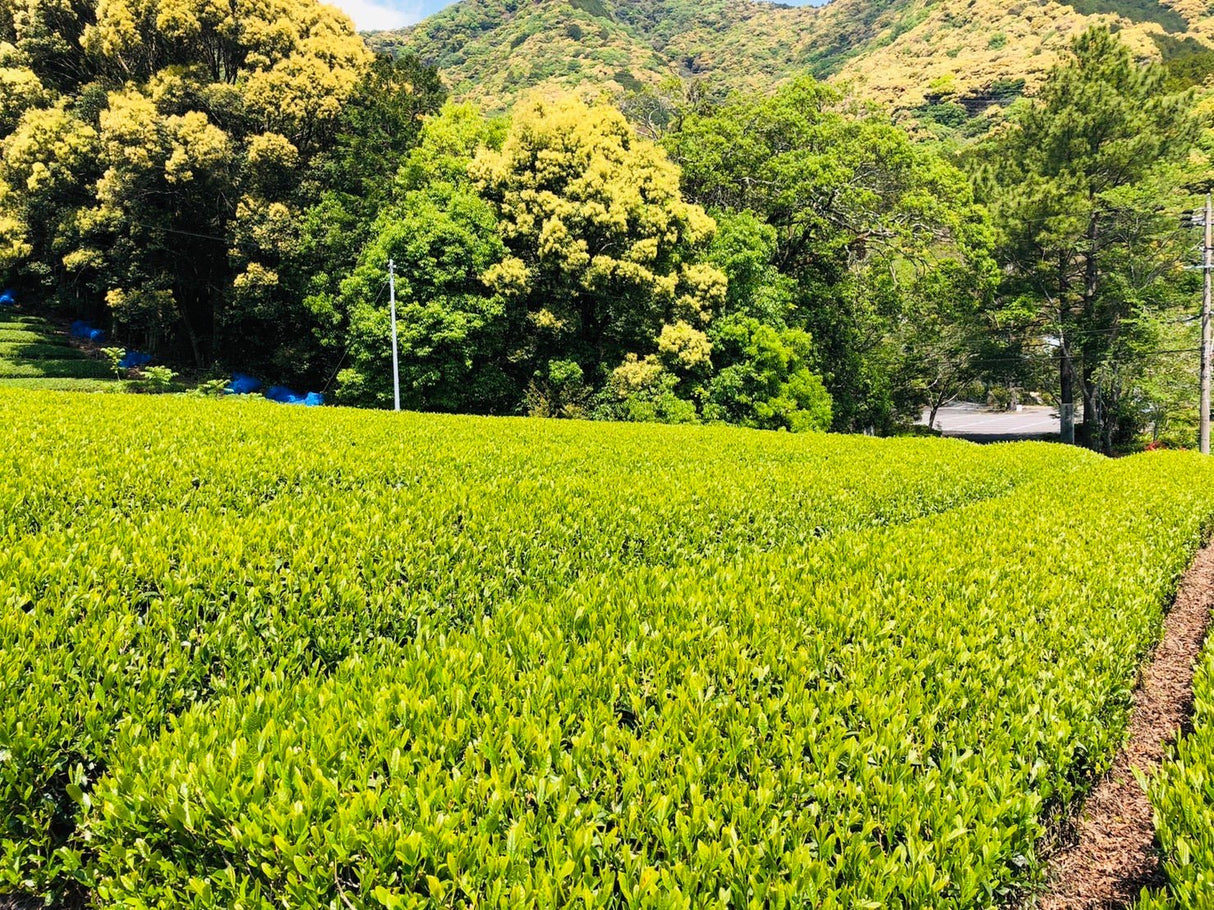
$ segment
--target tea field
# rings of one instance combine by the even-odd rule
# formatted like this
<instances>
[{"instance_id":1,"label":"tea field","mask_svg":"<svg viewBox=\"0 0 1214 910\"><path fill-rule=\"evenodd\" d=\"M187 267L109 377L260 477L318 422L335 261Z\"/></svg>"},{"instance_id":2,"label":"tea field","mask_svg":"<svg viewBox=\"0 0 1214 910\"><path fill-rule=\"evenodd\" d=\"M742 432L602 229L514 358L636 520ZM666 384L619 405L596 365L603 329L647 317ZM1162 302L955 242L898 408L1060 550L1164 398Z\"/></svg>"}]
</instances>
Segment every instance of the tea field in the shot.
<instances>
[{"instance_id":1,"label":"tea field","mask_svg":"<svg viewBox=\"0 0 1214 910\"><path fill-rule=\"evenodd\" d=\"M1042 879L1041 847L1052 821L1081 795L1120 745L1138 665L1159 635L1169 595L1214 521L1214 469L1192 454L1157 453L1116 461L1043 443L982 447L946 440L795 436L751 431L292 409L267 402L0 391L0 891L118 907L804 907L1006 907ZM1204 798L1160 779L1157 806L1179 832ZM1176 861L1175 876L1204 874Z\"/></svg>"},{"instance_id":2,"label":"tea field","mask_svg":"<svg viewBox=\"0 0 1214 910\"><path fill-rule=\"evenodd\" d=\"M71 343L66 333L41 318L0 310L0 388L48 389L63 391L120 391L123 383L117 382L107 363L89 357L79 348Z\"/></svg>"}]
</instances>

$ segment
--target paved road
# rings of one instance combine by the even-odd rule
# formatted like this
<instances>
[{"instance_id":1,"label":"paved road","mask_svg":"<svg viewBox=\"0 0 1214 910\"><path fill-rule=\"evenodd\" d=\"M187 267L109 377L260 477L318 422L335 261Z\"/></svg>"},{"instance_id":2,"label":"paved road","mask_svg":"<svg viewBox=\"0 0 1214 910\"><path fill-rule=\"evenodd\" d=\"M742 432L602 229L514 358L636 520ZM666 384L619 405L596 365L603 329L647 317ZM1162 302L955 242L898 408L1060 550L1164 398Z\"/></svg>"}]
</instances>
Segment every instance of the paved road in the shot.
<instances>
[{"instance_id":1,"label":"paved road","mask_svg":"<svg viewBox=\"0 0 1214 910\"><path fill-rule=\"evenodd\" d=\"M1043 406L1024 406L1019 412L994 412L975 404L955 404L941 408L937 414L935 425L946 436L962 438L978 442L1010 441L1024 439L1036 439L1058 434L1060 429L1059 418L1055 409ZM925 410L920 423L926 425L928 414Z\"/></svg>"}]
</instances>

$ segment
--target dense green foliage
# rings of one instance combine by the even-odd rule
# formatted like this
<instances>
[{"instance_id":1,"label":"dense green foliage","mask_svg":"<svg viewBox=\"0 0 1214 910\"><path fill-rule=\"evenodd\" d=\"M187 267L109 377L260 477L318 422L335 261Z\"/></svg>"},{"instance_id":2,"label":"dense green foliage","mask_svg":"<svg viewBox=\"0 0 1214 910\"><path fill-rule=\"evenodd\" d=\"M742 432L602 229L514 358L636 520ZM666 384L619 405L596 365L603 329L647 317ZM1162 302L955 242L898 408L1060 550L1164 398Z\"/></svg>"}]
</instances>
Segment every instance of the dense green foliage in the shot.
<instances>
[{"instance_id":1,"label":"dense green foliage","mask_svg":"<svg viewBox=\"0 0 1214 910\"><path fill-rule=\"evenodd\" d=\"M1083 404L1077 441L1110 454L1147 437L1192 444L1195 282L1177 215L1209 187L1208 105L1193 91L1214 73L1210 18L1193 3L1118 0L1048 4L1029 16L986 2L836 0L818 11L723 0L467 0L382 48L420 50L455 90L510 112L448 102L440 73L416 56L374 56L337 10L309 0L224 3L177 0L0 0L0 283L23 302L0 320L0 892L130 907L719 906L1005 907L1041 879L1039 849L1051 823L1106 765L1124 729L1129 689L1180 570L1214 523L1209 469L1198 459L1165 453L1113 462L1075 450L753 433L738 429L900 432L924 410L998 384ZM160 364L143 385L114 382L118 369L29 311L84 317L199 378L238 370L334 392L338 402L382 408L392 400L388 276L395 278L403 406L413 410L711 425L693 430L439 416L290 412L260 402L65 396L43 390L168 389L175 371ZM1197 725L1151 788L1170 885L1145 901L1200 907L1214 880L1210 663L1198 676ZM882 112L809 75L845 74L910 118ZM590 79L608 90L589 102L567 91Z\"/></svg>"},{"instance_id":2,"label":"dense green foliage","mask_svg":"<svg viewBox=\"0 0 1214 910\"><path fill-rule=\"evenodd\" d=\"M1204 179L1184 170L1198 137L1199 121L1192 116L1192 96L1169 93L1167 71L1160 65L1138 66L1128 48L1107 32L1092 31L1076 41L1074 60L1056 70L1038 98L1015 113L1011 128L996 142L975 152L974 161L993 175L985 192L1001 231L999 253L1009 274L1001 298L1007 321L1019 323L1027 334L1049 339L1046 355L1058 373L1059 402L1064 412L1083 402L1079 439L1107 452L1139 430L1159 358L1193 349L1193 338L1179 319L1192 296L1182 274L1188 237L1176 229L1176 214L1192 198L1185 179ZM1072 441L1064 424L1064 441Z\"/></svg>"},{"instance_id":3,"label":"dense green foliage","mask_svg":"<svg viewBox=\"0 0 1214 910\"><path fill-rule=\"evenodd\" d=\"M485 120L469 106L449 106L427 123L396 177L393 198L382 210L356 269L337 294L312 301L333 325L348 325L348 365L339 376L338 397L348 403L383 404L390 399L390 327L384 302L388 260L396 262L401 292L402 401L406 406L429 409L683 422L722 421L761 428L893 430L977 375L966 363L995 285L990 228L962 173L877 116L845 107L839 94L806 78L763 99L685 100L658 144L636 134L613 108L571 100L526 102L506 120Z\"/></svg>"},{"instance_id":4,"label":"dense green foliage","mask_svg":"<svg viewBox=\"0 0 1214 910\"><path fill-rule=\"evenodd\" d=\"M1194 681L1194 707L1193 730L1182 738L1159 775L1150 782L1150 793L1154 809L1157 839L1163 851L1168 886L1141 903L1143 908L1179 908L1196 910L1207 905L1214 888L1214 646L1208 646Z\"/></svg>"},{"instance_id":5,"label":"dense green foliage","mask_svg":"<svg viewBox=\"0 0 1214 910\"><path fill-rule=\"evenodd\" d=\"M619 111L570 100L533 103L516 111L509 123L489 123L470 107L451 106L427 123L419 144L405 160L396 179L396 201L382 212L357 268L328 305L350 324L352 366L341 373L339 397L354 403L382 403L390 398L390 326L382 302L389 261L395 262L400 277L404 397L407 404L434 409L572 416L609 415L617 389L606 390L611 369L664 353L673 371L692 384L694 374L711 373L710 346L702 329L720 314L726 298L727 277L705 260L716 225L701 209L682 200L677 170L660 147L637 136Z\"/></svg>"},{"instance_id":6,"label":"dense green foliage","mask_svg":"<svg viewBox=\"0 0 1214 910\"><path fill-rule=\"evenodd\" d=\"M6 80L31 88L0 113L0 269L25 299L104 323L118 341L201 378L239 371L332 394L341 403L383 407L393 400L387 266L397 275L401 402L408 409L894 433L958 395L996 386L1042 391L1084 403L1081 441L1110 453L1149 434L1187 445L1194 416L1184 380L1192 326L1178 316L1193 288L1179 270L1185 247L1172 213L1200 183L1206 158L1189 156L1199 131L1190 96L1173 93L1193 72L1135 64L1132 47L1105 30L1084 34L1031 101L1013 104L1010 128L955 159L838 90L800 75L765 93L673 81L635 86L620 104L533 93L500 118L445 101L438 74L410 57L373 59L337 13L300 0L226 11L161 0L149 5L87 3L58 19L47 7L27 15L0 1L0 47ZM559 5L563 12L643 35L650 52L670 53L697 23L737 24L786 14L817 22L824 11L759 8L729 0L698 8L655 1L625 8L606 1ZM953 73L927 81L921 112L942 132L1025 91L1027 79L1003 72L975 96ZM464 4L428 23L456 48L485 8L509 24L547 15L551 4ZM902 34L937 16L936 7L897 3L853 27ZM33 380L104 374L101 364L16 363L0 352L0 369ZM1199 66L1202 43L1189 35L1157 37L1171 65ZM525 42L509 52L547 64L560 55L524 52ZM64 61L64 46L82 49L79 67Z\"/></svg>"},{"instance_id":7,"label":"dense green foliage","mask_svg":"<svg viewBox=\"0 0 1214 910\"><path fill-rule=\"evenodd\" d=\"M780 331L791 328L806 331L833 400L835 428L888 430L926 404L927 372L936 365L916 358L931 344L926 336L946 313L951 324L980 309L994 285L989 228L984 212L975 205L968 180L939 156L912 143L907 135L877 115L840 109L843 99L828 87L805 78L759 100L736 96L721 104L703 103L685 114L664 141L682 167L685 194L720 216L733 234L717 255L732 285L729 306ZM712 343L727 346L730 342L710 329Z\"/></svg>"},{"instance_id":8,"label":"dense green foliage","mask_svg":"<svg viewBox=\"0 0 1214 910\"><path fill-rule=\"evenodd\" d=\"M287 895L295 906L429 906L445 901L524 905L739 905L803 898L819 906L995 906L1039 873L1035 852L1048 812L1078 795L1120 741L1137 661L1158 634L1162 606L1214 512L1204 464L1193 456L1153 455L1115 462L1038 445L976 449L961 443L764 435L735 431L281 410L272 404L9 393L0 400L6 432L0 445L0 781L4 890L79 889L110 905L260 908Z\"/></svg>"},{"instance_id":9,"label":"dense green foliage","mask_svg":"<svg viewBox=\"0 0 1214 910\"><path fill-rule=\"evenodd\" d=\"M95 2L29 5L0 1L0 74L26 89L6 98L0 121L0 267L29 297L93 319L113 321L127 341L190 361L199 370L224 359L292 378L323 371L314 336L316 322L300 303L317 273L342 264L338 254L300 224L315 205L356 195L372 206L368 182L416 136L418 115L435 107L441 95L433 73L408 62L376 64L344 14L310 0L276 0L261 4ZM358 242L346 224L346 242Z\"/></svg>"}]
</instances>

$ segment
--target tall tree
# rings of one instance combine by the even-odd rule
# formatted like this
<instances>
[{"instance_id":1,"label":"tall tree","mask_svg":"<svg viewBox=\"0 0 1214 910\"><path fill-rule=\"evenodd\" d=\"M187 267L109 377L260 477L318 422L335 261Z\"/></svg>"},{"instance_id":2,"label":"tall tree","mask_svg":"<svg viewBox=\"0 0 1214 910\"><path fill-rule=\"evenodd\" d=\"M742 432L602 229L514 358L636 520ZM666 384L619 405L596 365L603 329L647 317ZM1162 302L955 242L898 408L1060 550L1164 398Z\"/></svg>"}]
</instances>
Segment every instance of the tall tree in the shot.
<instances>
[{"instance_id":1,"label":"tall tree","mask_svg":"<svg viewBox=\"0 0 1214 910\"><path fill-rule=\"evenodd\" d=\"M351 365L339 374L338 399L346 404L381 405L391 403L391 330L385 290L389 260L394 261L397 275L399 350L402 404L411 409L476 412L509 412L517 405L523 387L508 375L506 341L512 319L505 300L484 279L506 256L495 211L476 191L467 172L478 149L501 145L501 124L487 120L472 106L448 104L425 124L419 145L404 159L394 180L395 194L371 227L371 239L359 253L358 263L332 299L320 294L309 301L340 338L344 326Z\"/></svg>"},{"instance_id":2,"label":"tall tree","mask_svg":"<svg viewBox=\"0 0 1214 910\"><path fill-rule=\"evenodd\" d=\"M1197 137L1191 95L1169 93L1166 70L1156 64L1138 65L1127 48L1106 29L1094 29L1075 39L1072 58L1055 68L1036 99L1018 110L1009 129L982 158L995 161L986 189L1001 232L1000 250L1011 276L1005 295L1019 305L1034 301L1027 327L1055 348L1064 439L1111 451L1121 422L1125 383L1121 380L1130 352L1138 348L1132 334L1145 315L1170 305L1180 254L1174 213L1185 201L1181 165ZM1073 422L1076 400L1083 402L1083 423L1076 435Z\"/></svg>"},{"instance_id":3,"label":"tall tree","mask_svg":"<svg viewBox=\"0 0 1214 910\"><path fill-rule=\"evenodd\" d=\"M440 110L446 95L436 71L410 55L392 57L379 55L344 107L333 145L317 156L297 194L301 210L296 231L282 238L284 266L282 277L290 301L303 301L305 306L291 308L303 324L293 335L326 365L323 378L330 381L347 358L351 339L348 309L336 303L341 294L341 283L358 267L375 236L377 222L401 195L417 185L403 186L396 175L415 150L426 118ZM301 362L295 351L280 346L275 355Z\"/></svg>"},{"instance_id":4,"label":"tall tree","mask_svg":"<svg viewBox=\"0 0 1214 910\"><path fill-rule=\"evenodd\" d=\"M68 0L34 3L0 0L0 44L10 76L32 86L34 101L18 112L0 105L0 131L12 124L0 148L0 194L21 228L0 221L0 251L31 280L78 308L105 306L133 338L178 347L201 365L224 351L242 362L266 354L298 310L290 307L280 274L298 212L297 188L317 153L332 144L345 110L371 65L371 55L343 13L313 0L203 0Z\"/></svg>"},{"instance_id":5,"label":"tall tree","mask_svg":"<svg viewBox=\"0 0 1214 910\"><path fill-rule=\"evenodd\" d=\"M502 238L511 254L485 279L526 313L527 326L518 358L534 371L551 360L574 359L587 375L601 380L603 365L619 363L628 354L653 345L663 326L684 323L699 332L711 319L725 297L726 278L718 269L700 261L716 225L700 206L685 201L679 189L679 171L659 145L639 137L620 112L603 104L590 107L572 97L555 101L531 100L516 107L501 149L482 149L469 171L481 193L497 210Z\"/></svg>"},{"instance_id":6,"label":"tall tree","mask_svg":"<svg viewBox=\"0 0 1214 910\"><path fill-rule=\"evenodd\" d=\"M318 294L311 302L333 325L349 322L352 366L341 374L340 395L349 401L382 402L387 399L388 320L382 294L389 258L396 262L399 277L402 393L409 406L429 409L588 415L592 394L602 390L619 364L663 354L683 381L705 369L709 344L705 330L726 300L726 275L706 260L716 226L703 210L682 200L677 169L658 145L639 137L616 109L565 99L528 101L508 119L487 120L468 106L449 105L426 123L419 147L406 158L396 178L394 198L374 225L373 235L352 275L330 299ZM695 415L695 406L679 400L679 413Z\"/></svg>"},{"instance_id":7,"label":"tall tree","mask_svg":"<svg viewBox=\"0 0 1214 910\"><path fill-rule=\"evenodd\" d=\"M963 174L927 150L915 146L907 134L871 112L851 105L834 89L804 77L767 97L735 96L720 104L702 102L683 115L663 140L682 169L686 196L713 212L750 213L775 232L769 265L786 280L779 293L788 300L778 324L809 331L814 341L816 360L834 400L834 425L839 430L889 429L927 402L926 387L916 396L899 395L893 379L912 365L900 362L898 337L906 323L947 298L924 279L945 262L961 262L976 275L989 275L989 234L984 213L973 204L972 191ZM970 293L970 288L958 283L954 291Z\"/></svg>"}]
</instances>

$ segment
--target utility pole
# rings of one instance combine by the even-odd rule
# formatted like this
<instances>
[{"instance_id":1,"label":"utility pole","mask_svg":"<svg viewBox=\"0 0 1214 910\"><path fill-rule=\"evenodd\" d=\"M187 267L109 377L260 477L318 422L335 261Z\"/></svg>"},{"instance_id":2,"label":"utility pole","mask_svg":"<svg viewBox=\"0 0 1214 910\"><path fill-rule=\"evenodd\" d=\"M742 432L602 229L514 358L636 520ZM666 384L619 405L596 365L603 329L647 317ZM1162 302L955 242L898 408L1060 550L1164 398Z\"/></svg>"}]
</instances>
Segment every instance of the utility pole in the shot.
<instances>
[{"instance_id":1,"label":"utility pole","mask_svg":"<svg viewBox=\"0 0 1214 910\"><path fill-rule=\"evenodd\" d=\"M1075 420L1074 387L1075 371L1068 338L1063 328L1060 347L1061 359L1061 401L1059 409L1060 419L1060 443L1067 445L1075 445Z\"/></svg>"},{"instance_id":2,"label":"utility pole","mask_svg":"<svg viewBox=\"0 0 1214 910\"><path fill-rule=\"evenodd\" d=\"M1202 328L1200 398L1200 450L1202 454L1210 454L1211 369L1212 365L1211 324L1212 288L1212 269L1214 269L1214 197L1207 193L1204 218L1203 268L1204 287L1203 304L1201 324Z\"/></svg>"},{"instance_id":3,"label":"utility pole","mask_svg":"<svg viewBox=\"0 0 1214 910\"><path fill-rule=\"evenodd\" d=\"M394 400L394 411L400 412L400 393L396 307L394 261L390 259L389 264L390 301L392 343L392 357Z\"/></svg>"}]
</instances>

